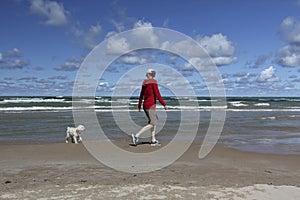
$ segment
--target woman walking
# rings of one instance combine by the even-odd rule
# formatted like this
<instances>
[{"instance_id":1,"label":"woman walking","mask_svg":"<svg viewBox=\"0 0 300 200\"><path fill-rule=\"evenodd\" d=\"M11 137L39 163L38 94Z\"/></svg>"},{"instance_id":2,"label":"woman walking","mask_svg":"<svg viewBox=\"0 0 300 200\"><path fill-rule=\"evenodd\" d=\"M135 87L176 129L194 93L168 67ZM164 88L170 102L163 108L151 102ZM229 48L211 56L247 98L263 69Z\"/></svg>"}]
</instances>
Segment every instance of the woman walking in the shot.
<instances>
[{"instance_id":1,"label":"woman walking","mask_svg":"<svg viewBox=\"0 0 300 200\"><path fill-rule=\"evenodd\" d=\"M156 140L156 125L157 121L156 108L156 100L158 99L161 104L163 105L165 110L167 109L166 103L164 101L161 96L160 91L159 91L157 82L154 78L156 74L155 70L151 69L149 69L146 74L147 79L143 81L142 88L139 99L138 107L138 111L140 112L142 103L143 101L143 108L146 115L148 119L148 125L144 126L138 133L134 134L132 134L132 141L134 145L137 145L138 139L142 133L147 132L145 131L151 130L151 135L152 137L151 142L151 146L159 146L160 144L158 140Z\"/></svg>"}]
</instances>

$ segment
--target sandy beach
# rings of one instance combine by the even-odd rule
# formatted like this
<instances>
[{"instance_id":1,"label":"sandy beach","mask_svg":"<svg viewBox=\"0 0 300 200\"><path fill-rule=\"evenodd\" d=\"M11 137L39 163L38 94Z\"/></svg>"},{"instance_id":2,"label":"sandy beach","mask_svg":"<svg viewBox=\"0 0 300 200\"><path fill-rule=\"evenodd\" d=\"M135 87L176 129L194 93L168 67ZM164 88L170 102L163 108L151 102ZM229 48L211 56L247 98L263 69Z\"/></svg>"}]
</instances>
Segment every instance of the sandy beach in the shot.
<instances>
[{"instance_id":1,"label":"sandy beach","mask_svg":"<svg viewBox=\"0 0 300 200\"><path fill-rule=\"evenodd\" d=\"M185 154L173 164L160 170L149 173L134 174L117 171L106 166L97 161L90 155L82 144L51 143L53 144L1 144L0 149L1 164L0 175L0 199L120 199L300 199L300 156L294 155L277 155L242 152L226 148L219 145L204 159L198 160L199 144L193 144ZM126 150L140 152L153 148L148 145L133 147L126 142L121 142L117 144Z\"/></svg>"}]
</instances>

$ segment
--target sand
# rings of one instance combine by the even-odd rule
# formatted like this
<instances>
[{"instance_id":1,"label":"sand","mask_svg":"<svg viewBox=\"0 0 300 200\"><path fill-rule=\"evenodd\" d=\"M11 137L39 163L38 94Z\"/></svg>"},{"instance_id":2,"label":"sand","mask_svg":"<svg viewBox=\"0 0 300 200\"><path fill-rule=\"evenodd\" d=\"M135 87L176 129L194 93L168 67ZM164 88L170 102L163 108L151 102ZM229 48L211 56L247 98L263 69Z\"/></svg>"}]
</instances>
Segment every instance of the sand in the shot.
<instances>
[{"instance_id":1,"label":"sand","mask_svg":"<svg viewBox=\"0 0 300 200\"><path fill-rule=\"evenodd\" d=\"M198 159L199 144L193 144L183 156L171 165L163 169L148 173L134 174L117 171L102 164L93 158L86 150L83 144L76 144L54 143L50 144L0 144L0 199L117 199L236 199L300 199L300 155L278 155L241 152L218 145L205 159ZM126 150L134 152L143 152L154 149L148 145L133 147L124 141L117 144Z\"/></svg>"}]
</instances>

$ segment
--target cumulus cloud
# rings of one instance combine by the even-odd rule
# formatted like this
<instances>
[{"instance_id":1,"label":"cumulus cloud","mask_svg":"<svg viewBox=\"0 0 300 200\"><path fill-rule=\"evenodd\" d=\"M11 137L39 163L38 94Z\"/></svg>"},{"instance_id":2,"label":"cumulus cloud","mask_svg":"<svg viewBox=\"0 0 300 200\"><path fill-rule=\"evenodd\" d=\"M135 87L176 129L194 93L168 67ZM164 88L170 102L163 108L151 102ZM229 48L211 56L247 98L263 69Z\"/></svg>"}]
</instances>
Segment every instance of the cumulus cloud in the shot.
<instances>
[{"instance_id":1,"label":"cumulus cloud","mask_svg":"<svg viewBox=\"0 0 300 200\"><path fill-rule=\"evenodd\" d=\"M275 74L276 70L273 66L268 67L270 68L265 69L262 71L261 72L257 80L257 81L262 82L278 82L280 81L279 76L278 78Z\"/></svg>"},{"instance_id":2,"label":"cumulus cloud","mask_svg":"<svg viewBox=\"0 0 300 200\"><path fill-rule=\"evenodd\" d=\"M283 20L283 21L280 26L279 34L283 41L284 41L288 44L283 47L277 50L276 57L276 63L284 67L296 67L300 66L300 20L292 17L288 17Z\"/></svg>"},{"instance_id":3,"label":"cumulus cloud","mask_svg":"<svg viewBox=\"0 0 300 200\"><path fill-rule=\"evenodd\" d=\"M271 53L267 54L262 54L257 57L257 58L254 62L253 64L253 62L249 62L248 65L251 68L258 68L264 65L268 59L270 59L272 55Z\"/></svg>"},{"instance_id":4,"label":"cumulus cloud","mask_svg":"<svg viewBox=\"0 0 300 200\"><path fill-rule=\"evenodd\" d=\"M173 52L172 54L165 56L155 56L159 61L161 57L167 62L175 67L179 72L185 76L192 76L197 70L192 66L197 64L197 69L201 68L201 72L205 72L206 82L211 82L217 78L209 73L212 66L222 66L229 65L238 60L234 55L235 51L235 46L224 34L217 34L200 38L201 37L196 38L196 42L188 40L172 40L172 37L163 37L162 33L153 28L151 23L139 20L134 25L133 29L129 32L126 38L121 35L119 35L115 32L108 32L106 39L106 52L109 56L118 54L123 56L119 57L116 61L118 64L133 65L140 65L148 63L153 60L148 57L143 57L142 54L125 54L131 49L142 46L160 49L164 52ZM189 62L183 61L176 53L184 52ZM108 90L108 87L104 87L105 85L99 85L99 89L104 90ZM199 44L206 50L205 52L199 48Z\"/></svg>"},{"instance_id":5,"label":"cumulus cloud","mask_svg":"<svg viewBox=\"0 0 300 200\"><path fill-rule=\"evenodd\" d=\"M8 67L12 69L21 69L29 65L29 61L27 60L23 60L17 59L12 62L10 62Z\"/></svg>"},{"instance_id":6,"label":"cumulus cloud","mask_svg":"<svg viewBox=\"0 0 300 200\"><path fill-rule=\"evenodd\" d=\"M277 50L277 56L276 60L279 65L286 67L295 67L300 66L300 45L295 45L291 44L286 46L285 46Z\"/></svg>"},{"instance_id":7,"label":"cumulus cloud","mask_svg":"<svg viewBox=\"0 0 300 200\"><path fill-rule=\"evenodd\" d=\"M106 52L109 54L121 54L125 53L132 47L140 47L144 46L145 48L148 47L159 47L158 37L154 32L152 25L150 22L145 22L141 20L139 20L134 24L133 28L128 36L131 37L130 41L126 38L118 36L116 32L109 32L107 35Z\"/></svg>"},{"instance_id":8,"label":"cumulus cloud","mask_svg":"<svg viewBox=\"0 0 300 200\"><path fill-rule=\"evenodd\" d=\"M172 52L176 54L182 54L183 51L187 57L188 56L190 58L195 57L199 57L203 58L203 57L207 56L204 52L200 50L199 46L190 40L184 40L176 42L167 40L167 41L162 42L160 46L160 49Z\"/></svg>"},{"instance_id":9,"label":"cumulus cloud","mask_svg":"<svg viewBox=\"0 0 300 200\"><path fill-rule=\"evenodd\" d=\"M63 76L59 75L57 76L52 76L47 79L51 80L67 80L67 76Z\"/></svg>"},{"instance_id":10,"label":"cumulus cloud","mask_svg":"<svg viewBox=\"0 0 300 200\"><path fill-rule=\"evenodd\" d=\"M159 36L159 32L155 31L151 23L140 20L134 24L134 26L132 30L126 38L110 32L107 36L106 52L109 54L123 54L127 52L134 47L157 48L176 53L174 54L183 52L187 55L189 59L200 58L202 59L201 63L205 66L211 66L213 61L215 65L222 66L229 65L237 61L237 57L234 56L235 50L235 46L226 36L222 34L215 34L211 36L197 37L196 40L207 52L211 59L212 60L208 60L206 52L200 50L198 45L188 40L176 41L172 41L172 38L160 41L161 37ZM124 57L124 63L145 63L142 61L137 62L135 57ZM190 66L181 66L187 68Z\"/></svg>"},{"instance_id":11,"label":"cumulus cloud","mask_svg":"<svg viewBox=\"0 0 300 200\"><path fill-rule=\"evenodd\" d=\"M227 37L221 34L215 34L210 37L207 36L200 38L197 39L201 46L206 49L209 54L210 55L214 57L221 56L230 56L234 53L235 49L235 48L230 41L228 41Z\"/></svg>"},{"instance_id":12,"label":"cumulus cloud","mask_svg":"<svg viewBox=\"0 0 300 200\"><path fill-rule=\"evenodd\" d=\"M67 77L63 76L53 76L46 78L42 78L35 76L26 76L16 79L10 77L6 77L2 83L0 80L0 89L5 88L6 90L19 95L28 95L28 93L32 94L33 95L53 95L60 94L69 95L70 91L71 91L74 84L74 81L67 81Z\"/></svg>"},{"instance_id":13,"label":"cumulus cloud","mask_svg":"<svg viewBox=\"0 0 300 200\"><path fill-rule=\"evenodd\" d=\"M22 54L21 53L19 49L18 48L14 48L11 50L9 50L5 53L6 57L21 57Z\"/></svg>"},{"instance_id":14,"label":"cumulus cloud","mask_svg":"<svg viewBox=\"0 0 300 200\"><path fill-rule=\"evenodd\" d=\"M43 22L46 25L55 26L59 26L66 25L68 22L67 16L69 12L66 10L64 8L63 4L59 3L55 1L39 0L31 0L31 3L30 10L32 13L37 14L47 19Z\"/></svg>"},{"instance_id":15,"label":"cumulus cloud","mask_svg":"<svg viewBox=\"0 0 300 200\"><path fill-rule=\"evenodd\" d=\"M74 71L78 70L81 64L82 60L82 58L79 58L73 57L71 58L70 58L63 64L59 66L56 66L54 69L58 71Z\"/></svg>"},{"instance_id":16,"label":"cumulus cloud","mask_svg":"<svg viewBox=\"0 0 300 200\"><path fill-rule=\"evenodd\" d=\"M237 57L234 56L235 48L235 47L231 41L229 41L227 37L220 33L221 34L215 34L210 37L208 36L202 37L198 37L197 40L202 47L206 50L209 55L213 60L217 66L225 66L237 61Z\"/></svg>"},{"instance_id":17,"label":"cumulus cloud","mask_svg":"<svg viewBox=\"0 0 300 200\"><path fill-rule=\"evenodd\" d=\"M292 17L288 17L284 19L280 26L280 35L284 41L288 42L289 43L300 43L300 23L299 19L298 19Z\"/></svg>"},{"instance_id":18,"label":"cumulus cloud","mask_svg":"<svg viewBox=\"0 0 300 200\"><path fill-rule=\"evenodd\" d=\"M228 40L228 38L222 34L215 34L211 36L197 37L196 40L199 44L207 53L216 66L224 66L229 65L237 61L237 57L234 56L235 48L232 42ZM164 49L176 52L184 52L192 58L198 57L201 61L204 66L210 66L211 64L204 52L199 51L199 47L186 40L185 40L174 43L171 41L166 41L161 44L161 48Z\"/></svg>"},{"instance_id":19,"label":"cumulus cloud","mask_svg":"<svg viewBox=\"0 0 300 200\"><path fill-rule=\"evenodd\" d=\"M143 49L145 50L139 50L132 52L123 55L116 60L117 63L133 65L140 65L148 63L152 63L156 62L156 59L159 53L156 52L148 49Z\"/></svg>"},{"instance_id":20,"label":"cumulus cloud","mask_svg":"<svg viewBox=\"0 0 300 200\"><path fill-rule=\"evenodd\" d=\"M147 63L147 59L139 56L122 56L119 61L120 62L126 64L143 64Z\"/></svg>"},{"instance_id":21,"label":"cumulus cloud","mask_svg":"<svg viewBox=\"0 0 300 200\"><path fill-rule=\"evenodd\" d=\"M248 72L241 72L234 74L233 77L237 78L235 79L235 83L240 84L248 84L255 75L251 74Z\"/></svg>"},{"instance_id":22,"label":"cumulus cloud","mask_svg":"<svg viewBox=\"0 0 300 200\"><path fill-rule=\"evenodd\" d=\"M120 37L119 37L116 35L112 36L107 39L106 47L106 50L107 54L121 54L126 52L129 51L129 47L130 47L128 42L126 38Z\"/></svg>"},{"instance_id":23,"label":"cumulus cloud","mask_svg":"<svg viewBox=\"0 0 300 200\"><path fill-rule=\"evenodd\" d=\"M93 48L97 45L99 38L98 38L101 33L101 27L98 23L97 25L93 26L92 25L86 34L84 38L84 44L88 49L92 49Z\"/></svg>"},{"instance_id":24,"label":"cumulus cloud","mask_svg":"<svg viewBox=\"0 0 300 200\"><path fill-rule=\"evenodd\" d=\"M76 41L86 49L90 50L94 48L99 42L100 41L99 36L101 35L102 31L102 27L98 24L94 25L91 25L89 29L86 31L83 30L78 27L75 27L75 25L72 29L72 32L76 39Z\"/></svg>"},{"instance_id":25,"label":"cumulus cloud","mask_svg":"<svg viewBox=\"0 0 300 200\"><path fill-rule=\"evenodd\" d=\"M183 74L187 76L187 75L191 75L197 70L193 67L195 66L201 71L203 72L208 70L207 67L209 64L208 62L207 64L207 59L203 59L198 57L193 57L189 59L187 63L186 61L183 65L182 64L179 68L180 71L184 73Z\"/></svg>"},{"instance_id":26,"label":"cumulus cloud","mask_svg":"<svg viewBox=\"0 0 300 200\"><path fill-rule=\"evenodd\" d=\"M213 59L212 57L213 61L216 65L217 66L224 66L229 65L237 61L237 58L235 57L213 57Z\"/></svg>"},{"instance_id":27,"label":"cumulus cloud","mask_svg":"<svg viewBox=\"0 0 300 200\"><path fill-rule=\"evenodd\" d=\"M108 82L101 82L98 84L97 91L100 92L111 92L113 89L114 85L112 85Z\"/></svg>"},{"instance_id":28,"label":"cumulus cloud","mask_svg":"<svg viewBox=\"0 0 300 200\"><path fill-rule=\"evenodd\" d=\"M111 22L115 27L119 33L120 32L121 32L125 30L125 26L122 22L114 20L113 18L111 21Z\"/></svg>"},{"instance_id":29,"label":"cumulus cloud","mask_svg":"<svg viewBox=\"0 0 300 200\"><path fill-rule=\"evenodd\" d=\"M0 69L8 69L12 70L17 69L22 69L26 67L30 64L29 60L25 59L22 58L22 54L20 50L18 48L14 48L14 49L6 51L7 52L1 53L0 54Z\"/></svg>"},{"instance_id":30,"label":"cumulus cloud","mask_svg":"<svg viewBox=\"0 0 300 200\"><path fill-rule=\"evenodd\" d=\"M134 29L132 30L132 34L136 39L136 41L143 41L143 45L148 45L152 47L157 47L159 46L158 41L158 36L154 33L152 25L150 22L145 22L141 20L138 20L134 25Z\"/></svg>"}]
</instances>

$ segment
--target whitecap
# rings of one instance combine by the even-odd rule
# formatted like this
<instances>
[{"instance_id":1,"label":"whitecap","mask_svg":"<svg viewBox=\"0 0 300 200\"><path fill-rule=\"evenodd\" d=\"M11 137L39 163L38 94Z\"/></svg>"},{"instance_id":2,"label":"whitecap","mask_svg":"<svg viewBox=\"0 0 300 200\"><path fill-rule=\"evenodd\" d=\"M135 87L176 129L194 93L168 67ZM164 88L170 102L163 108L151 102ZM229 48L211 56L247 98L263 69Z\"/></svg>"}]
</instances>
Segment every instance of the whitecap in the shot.
<instances>
[{"instance_id":1,"label":"whitecap","mask_svg":"<svg viewBox=\"0 0 300 200\"><path fill-rule=\"evenodd\" d=\"M276 116L270 116L268 117L263 117L260 119L265 120L275 120L276 118Z\"/></svg>"},{"instance_id":2,"label":"whitecap","mask_svg":"<svg viewBox=\"0 0 300 200\"><path fill-rule=\"evenodd\" d=\"M49 103L53 102L54 103L61 102L65 102L65 99L54 99L48 98L50 99L36 98L16 98L12 99L6 99L0 102L1 103L3 104L8 103Z\"/></svg>"},{"instance_id":3,"label":"whitecap","mask_svg":"<svg viewBox=\"0 0 300 200\"><path fill-rule=\"evenodd\" d=\"M230 102L231 105L235 107L244 107L249 105L247 104L245 104L240 101L236 101L234 102Z\"/></svg>"},{"instance_id":4,"label":"whitecap","mask_svg":"<svg viewBox=\"0 0 300 200\"><path fill-rule=\"evenodd\" d=\"M268 103L257 103L253 105L256 106L262 106L267 107L265 106L270 106L270 104Z\"/></svg>"}]
</instances>

